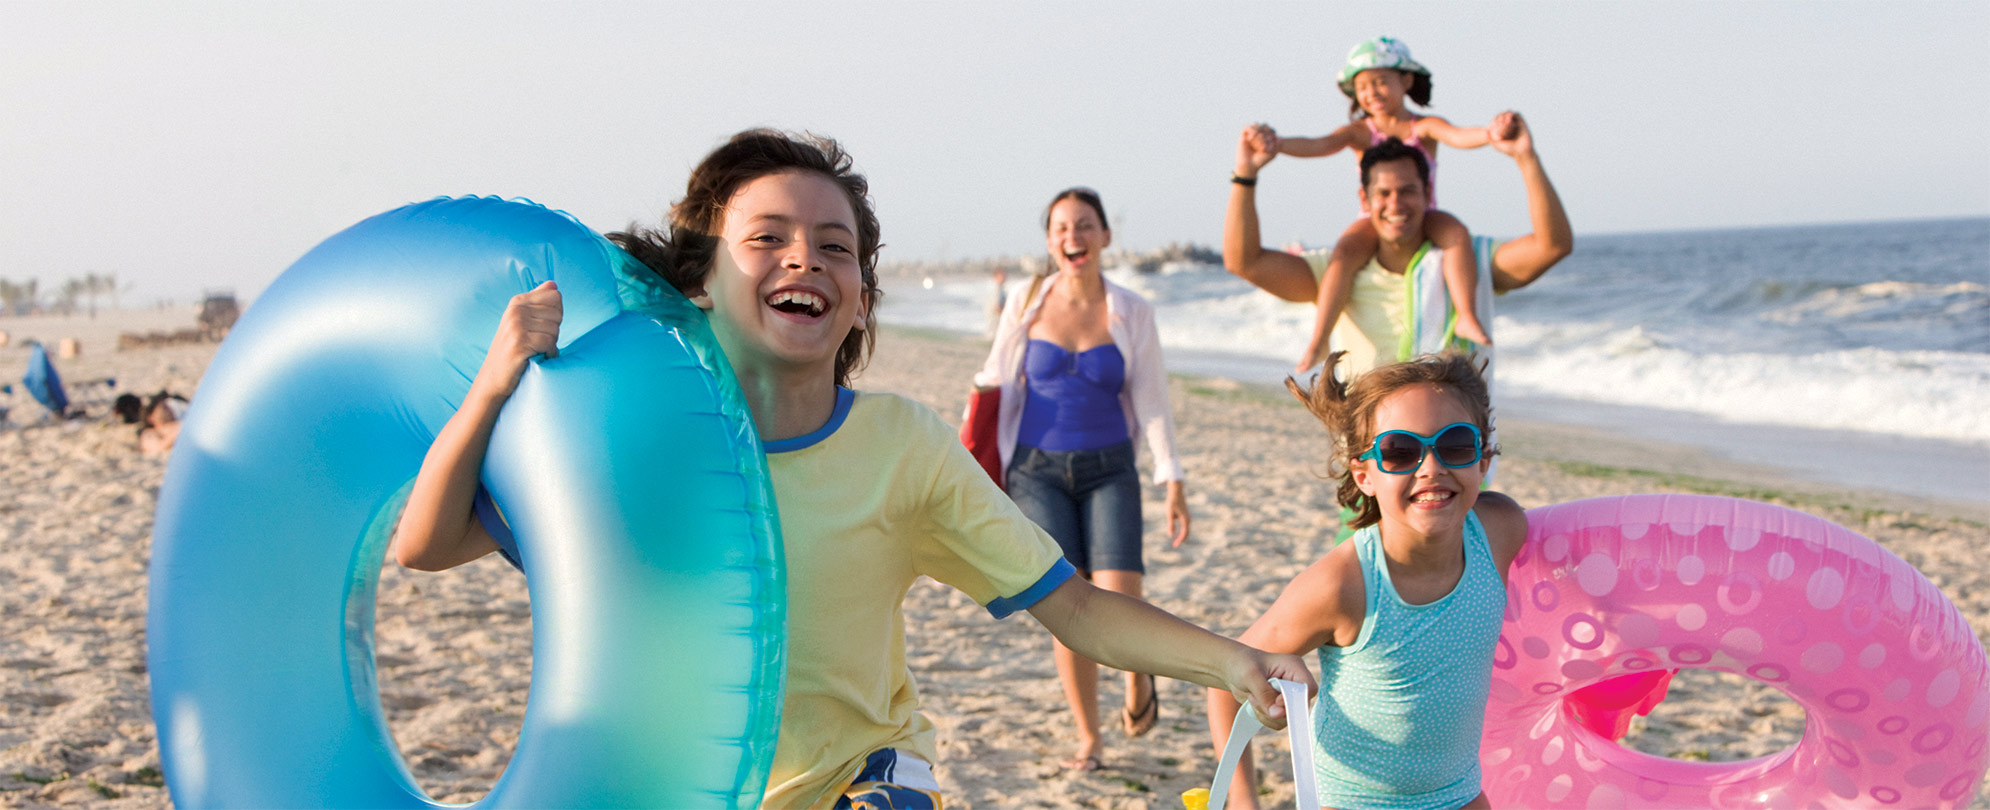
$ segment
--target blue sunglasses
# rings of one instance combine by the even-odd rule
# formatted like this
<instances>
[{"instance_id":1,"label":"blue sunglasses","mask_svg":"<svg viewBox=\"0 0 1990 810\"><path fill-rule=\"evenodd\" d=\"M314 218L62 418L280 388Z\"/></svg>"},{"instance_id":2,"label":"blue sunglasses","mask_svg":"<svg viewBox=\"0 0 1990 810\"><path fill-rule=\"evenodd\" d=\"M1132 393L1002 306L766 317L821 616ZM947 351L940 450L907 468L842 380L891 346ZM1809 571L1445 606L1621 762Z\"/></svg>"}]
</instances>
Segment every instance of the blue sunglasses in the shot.
<instances>
[{"instance_id":1,"label":"blue sunglasses","mask_svg":"<svg viewBox=\"0 0 1990 810\"><path fill-rule=\"evenodd\" d=\"M1382 472L1400 475L1413 473L1421 466L1426 451L1433 452L1442 465L1449 468L1463 468L1479 462L1482 456L1483 444L1480 430L1475 424L1461 422L1450 424L1429 437L1404 430L1385 431L1377 436L1371 449L1358 456L1357 460L1373 459Z\"/></svg>"}]
</instances>

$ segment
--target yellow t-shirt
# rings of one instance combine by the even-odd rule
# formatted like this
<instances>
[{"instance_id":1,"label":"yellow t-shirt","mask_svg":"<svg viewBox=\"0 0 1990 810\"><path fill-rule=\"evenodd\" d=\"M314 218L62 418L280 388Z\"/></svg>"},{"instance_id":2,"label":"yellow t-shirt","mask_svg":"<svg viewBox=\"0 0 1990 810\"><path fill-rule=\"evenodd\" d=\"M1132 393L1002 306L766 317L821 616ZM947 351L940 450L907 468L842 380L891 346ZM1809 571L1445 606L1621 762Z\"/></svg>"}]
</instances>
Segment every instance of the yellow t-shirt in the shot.
<instances>
[{"instance_id":1,"label":"yellow t-shirt","mask_svg":"<svg viewBox=\"0 0 1990 810\"><path fill-rule=\"evenodd\" d=\"M1347 352L1340 369L1343 379L1395 361L1402 338L1402 325L1408 322L1406 293L1403 275L1386 270L1374 257L1356 272L1351 295L1344 306L1330 338L1333 350ZM1303 255L1318 282L1324 274L1330 255L1328 251L1311 251Z\"/></svg>"},{"instance_id":2,"label":"yellow t-shirt","mask_svg":"<svg viewBox=\"0 0 1990 810\"><path fill-rule=\"evenodd\" d=\"M1073 574L1054 541L1020 512L959 443L955 433L933 411L897 395L842 392L835 418L810 436L767 443L769 468L780 515L788 574L788 659L782 720L763 808L830 807L870 753L884 747L901 748L933 762L937 756L933 725L917 711L918 697L906 662L902 599L921 574L960 589L998 617L1029 606Z\"/></svg>"}]
</instances>

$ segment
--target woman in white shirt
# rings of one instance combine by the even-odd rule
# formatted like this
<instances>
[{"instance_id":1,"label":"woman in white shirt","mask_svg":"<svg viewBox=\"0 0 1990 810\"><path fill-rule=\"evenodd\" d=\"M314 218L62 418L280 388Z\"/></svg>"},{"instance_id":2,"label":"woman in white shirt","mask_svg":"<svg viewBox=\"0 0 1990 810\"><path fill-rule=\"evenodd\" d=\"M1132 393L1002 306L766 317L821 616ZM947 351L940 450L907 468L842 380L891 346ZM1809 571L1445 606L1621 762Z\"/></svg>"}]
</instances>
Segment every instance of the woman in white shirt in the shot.
<instances>
[{"instance_id":1,"label":"woman in white shirt","mask_svg":"<svg viewBox=\"0 0 1990 810\"><path fill-rule=\"evenodd\" d=\"M1190 520L1183 485L1183 471L1175 453L1167 380L1151 306L1137 294L1104 278L1102 256L1112 237L1098 193L1076 187L1057 194L1045 214L1046 239L1051 265L1048 275L1012 293L1004 306L991 352L975 384L1001 388L997 435L1007 491L1025 513L1055 538L1079 573L1104 589L1141 597L1141 494L1132 439L1145 436L1154 464L1154 482L1166 484L1168 528L1174 546L1188 537ZM1087 771L1101 768L1096 664L1058 643L1053 647L1060 678L1078 726L1081 746L1064 767ZM1123 723L1129 737L1143 736L1157 722L1159 705L1153 677L1129 674Z\"/></svg>"}]
</instances>

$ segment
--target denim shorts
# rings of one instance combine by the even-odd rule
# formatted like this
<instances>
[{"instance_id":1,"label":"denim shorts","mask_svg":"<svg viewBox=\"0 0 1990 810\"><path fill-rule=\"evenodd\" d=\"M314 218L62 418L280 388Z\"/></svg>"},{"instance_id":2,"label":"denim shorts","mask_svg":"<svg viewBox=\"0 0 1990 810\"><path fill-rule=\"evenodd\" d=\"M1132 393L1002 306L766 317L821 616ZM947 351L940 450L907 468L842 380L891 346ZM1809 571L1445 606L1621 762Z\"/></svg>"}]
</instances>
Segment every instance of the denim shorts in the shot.
<instances>
[{"instance_id":1,"label":"denim shorts","mask_svg":"<svg viewBox=\"0 0 1990 810\"><path fill-rule=\"evenodd\" d=\"M1082 572L1101 570L1144 572L1142 557L1141 490L1131 441L1093 450L1049 451L1018 444L1005 478L1007 491L1023 513L1055 539L1069 562Z\"/></svg>"}]
</instances>

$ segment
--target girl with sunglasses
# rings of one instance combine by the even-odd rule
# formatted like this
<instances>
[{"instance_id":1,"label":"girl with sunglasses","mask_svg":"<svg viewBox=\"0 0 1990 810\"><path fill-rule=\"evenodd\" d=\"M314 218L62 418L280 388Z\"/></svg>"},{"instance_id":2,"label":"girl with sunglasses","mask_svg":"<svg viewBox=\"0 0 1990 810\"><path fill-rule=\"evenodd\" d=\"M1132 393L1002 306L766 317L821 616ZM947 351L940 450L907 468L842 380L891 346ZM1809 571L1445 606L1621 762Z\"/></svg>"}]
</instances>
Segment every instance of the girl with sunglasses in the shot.
<instances>
[{"instance_id":1,"label":"girl with sunglasses","mask_svg":"<svg viewBox=\"0 0 1990 810\"><path fill-rule=\"evenodd\" d=\"M1312 736L1320 805L1330 807L1452 808L1489 806L1480 788L1479 749L1492 663L1506 600L1505 575L1527 534L1526 514L1510 497L1479 489L1494 449L1484 446L1491 416L1487 388L1471 360L1451 352L1378 368L1343 384L1330 369L1306 392L1290 379L1287 386L1326 425L1334 445L1330 470L1337 470L1339 500L1356 515L1354 541L1340 544L1295 578L1240 640L1269 652L1318 652L1321 675ZM1226 693L1210 692L1209 725L1221 752L1239 704ZM1257 808L1254 774L1246 755L1234 777L1228 808Z\"/></svg>"}]
</instances>

